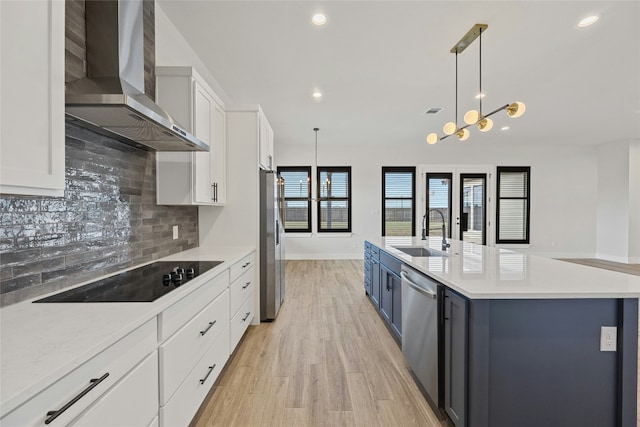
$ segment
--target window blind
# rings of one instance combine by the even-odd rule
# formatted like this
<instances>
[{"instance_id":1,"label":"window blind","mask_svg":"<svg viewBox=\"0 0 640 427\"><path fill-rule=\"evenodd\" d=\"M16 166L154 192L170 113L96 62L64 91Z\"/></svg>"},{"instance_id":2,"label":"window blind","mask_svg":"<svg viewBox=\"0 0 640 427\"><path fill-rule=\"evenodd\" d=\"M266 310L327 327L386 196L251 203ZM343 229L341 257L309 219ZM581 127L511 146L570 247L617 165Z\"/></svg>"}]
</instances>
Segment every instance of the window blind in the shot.
<instances>
[{"instance_id":1,"label":"window blind","mask_svg":"<svg viewBox=\"0 0 640 427\"><path fill-rule=\"evenodd\" d=\"M498 182L497 219L497 243L529 243L530 213L530 202L529 198L530 188L530 167L497 167Z\"/></svg>"},{"instance_id":2,"label":"window blind","mask_svg":"<svg viewBox=\"0 0 640 427\"><path fill-rule=\"evenodd\" d=\"M415 236L415 168L411 167L382 167L383 181L383 211L382 236Z\"/></svg>"}]
</instances>

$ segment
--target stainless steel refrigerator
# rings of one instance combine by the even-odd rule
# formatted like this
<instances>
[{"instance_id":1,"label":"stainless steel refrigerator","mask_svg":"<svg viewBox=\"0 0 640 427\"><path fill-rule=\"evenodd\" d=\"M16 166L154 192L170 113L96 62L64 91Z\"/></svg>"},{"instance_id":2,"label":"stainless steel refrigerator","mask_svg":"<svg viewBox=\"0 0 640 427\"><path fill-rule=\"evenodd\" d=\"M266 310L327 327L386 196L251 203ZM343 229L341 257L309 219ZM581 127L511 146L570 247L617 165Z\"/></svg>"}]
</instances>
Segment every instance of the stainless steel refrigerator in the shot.
<instances>
[{"instance_id":1,"label":"stainless steel refrigerator","mask_svg":"<svg viewBox=\"0 0 640 427\"><path fill-rule=\"evenodd\" d=\"M260 170L260 273L261 321L273 321L277 315L285 295L284 242L284 228L281 220L284 207L283 202L283 184L275 171Z\"/></svg>"}]
</instances>

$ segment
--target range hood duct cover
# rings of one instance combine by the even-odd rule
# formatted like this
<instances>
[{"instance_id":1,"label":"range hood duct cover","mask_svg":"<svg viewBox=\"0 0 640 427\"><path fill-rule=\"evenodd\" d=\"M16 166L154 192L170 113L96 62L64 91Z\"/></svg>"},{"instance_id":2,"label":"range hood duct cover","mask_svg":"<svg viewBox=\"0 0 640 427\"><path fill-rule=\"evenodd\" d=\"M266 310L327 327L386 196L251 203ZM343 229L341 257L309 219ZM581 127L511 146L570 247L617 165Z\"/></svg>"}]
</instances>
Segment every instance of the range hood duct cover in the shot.
<instances>
[{"instance_id":1,"label":"range hood duct cover","mask_svg":"<svg viewBox=\"0 0 640 427\"><path fill-rule=\"evenodd\" d=\"M185 130L166 112L144 93L144 47L143 2L134 0L93 0L85 2L86 25L87 77L67 84L65 98L67 119L139 148L157 151L208 151L210 146Z\"/></svg>"}]
</instances>

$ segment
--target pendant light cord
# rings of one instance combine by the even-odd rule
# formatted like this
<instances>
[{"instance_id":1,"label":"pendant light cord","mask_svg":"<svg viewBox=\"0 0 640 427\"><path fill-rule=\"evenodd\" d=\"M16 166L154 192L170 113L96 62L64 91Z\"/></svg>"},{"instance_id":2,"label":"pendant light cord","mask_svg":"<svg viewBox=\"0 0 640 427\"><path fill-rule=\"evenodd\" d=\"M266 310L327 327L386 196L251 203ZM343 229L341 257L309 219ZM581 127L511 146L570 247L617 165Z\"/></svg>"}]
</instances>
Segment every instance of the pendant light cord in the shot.
<instances>
[{"instance_id":1,"label":"pendant light cord","mask_svg":"<svg viewBox=\"0 0 640 427\"><path fill-rule=\"evenodd\" d=\"M319 129L320 128L314 128L315 136L315 159L314 163L316 176L318 172L317 169L318 169L317 162L317 148L318 140L317 136ZM311 197L313 201L317 201L319 196L317 188L316 188L314 192L315 193L316 193L315 197Z\"/></svg>"},{"instance_id":2,"label":"pendant light cord","mask_svg":"<svg viewBox=\"0 0 640 427\"><path fill-rule=\"evenodd\" d=\"M458 103L457 105L458 93L458 53L456 49L455 60L455 70L456 68L455 77L455 116L456 132L458 127L457 123L458 105Z\"/></svg>"},{"instance_id":3,"label":"pendant light cord","mask_svg":"<svg viewBox=\"0 0 640 427\"><path fill-rule=\"evenodd\" d=\"M482 100L483 96L482 89L482 28L480 28L479 31L479 86L479 114L481 118L482 116Z\"/></svg>"}]
</instances>

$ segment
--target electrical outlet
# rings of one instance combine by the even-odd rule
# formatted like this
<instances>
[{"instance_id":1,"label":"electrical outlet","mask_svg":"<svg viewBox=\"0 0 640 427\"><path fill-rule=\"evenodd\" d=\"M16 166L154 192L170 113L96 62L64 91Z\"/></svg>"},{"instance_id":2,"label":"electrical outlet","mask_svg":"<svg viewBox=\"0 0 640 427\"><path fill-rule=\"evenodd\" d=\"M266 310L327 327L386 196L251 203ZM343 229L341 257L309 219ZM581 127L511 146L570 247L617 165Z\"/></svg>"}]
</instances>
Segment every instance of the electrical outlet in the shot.
<instances>
[{"instance_id":1,"label":"electrical outlet","mask_svg":"<svg viewBox=\"0 0 640 427\"><path fill-rule=\"evenodd\" d=\"M174 240L178 239L179 235L178 229L178 225L174 225L173 228L173 238Z\"/></svg>"},{"instance_id":2,"label":"electrical outlet","mask_svg":"<svg viewBox=\"0 0 640 427\"><path fill-rule=\"evenodd\" d=\"M611 327L601 326L600 347L600 351L613 351L613 352L617 351L617 327Z\"/></svg>"}]
</instances>

